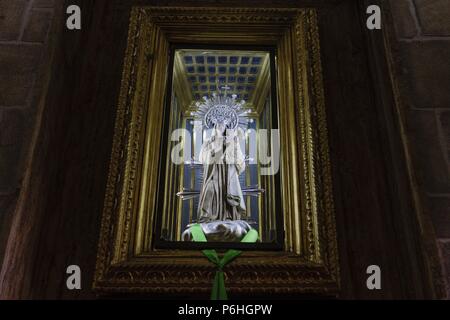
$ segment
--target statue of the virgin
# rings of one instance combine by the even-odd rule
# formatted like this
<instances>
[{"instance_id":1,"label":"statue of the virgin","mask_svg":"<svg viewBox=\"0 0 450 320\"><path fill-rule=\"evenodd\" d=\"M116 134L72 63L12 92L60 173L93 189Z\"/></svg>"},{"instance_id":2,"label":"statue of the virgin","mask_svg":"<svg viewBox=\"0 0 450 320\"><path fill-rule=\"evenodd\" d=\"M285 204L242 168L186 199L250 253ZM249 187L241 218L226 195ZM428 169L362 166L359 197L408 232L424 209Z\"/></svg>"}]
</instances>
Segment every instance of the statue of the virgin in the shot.
<instances>
[{"instance_id":1,"label":"statue of the virgin","mask_svg":"<svg viewBox=\"0 0 450 320\"><path fill-rule=\"evenodd\" d=\"M196 103L197 111L192 113L195 118L202 119L204 129L212 129L212 135L202 143L199 160L203 166L203 181L199 196L197 223L199 223L208 241L240 241L251 228L247 220L246 208L242 190L239 180L239 176L245 169L245 159L242 153L239 140L243 138L244 133L240 125L246 125L248 121L246 117L248 111L244 109L245 101L236 102L236 94L229 97L218 96L214 94L211 99L204 97L204 101ZM190 224L181 236L184 241L192 241L192 235L190 229ZM183 197L184 192L178 194Z\"/></svg>"},{"instance_id":2,"label":"statue of the virgin","mask_svg":"<svg viewBox=\"0 0 450 320\"><path fill-rule=\"evenodd\" d=\"M240 147L239 140L243 134L242 129L227 129L227 123L216 123L210 138L204 141L200 153L200 161L203 165L204 171L203 180L198 209L198 222L202 223L211 221L240 220L245 214L246 208L239 180L239 175L245 170L245 160Z\"/></svg>"}]
</instances>

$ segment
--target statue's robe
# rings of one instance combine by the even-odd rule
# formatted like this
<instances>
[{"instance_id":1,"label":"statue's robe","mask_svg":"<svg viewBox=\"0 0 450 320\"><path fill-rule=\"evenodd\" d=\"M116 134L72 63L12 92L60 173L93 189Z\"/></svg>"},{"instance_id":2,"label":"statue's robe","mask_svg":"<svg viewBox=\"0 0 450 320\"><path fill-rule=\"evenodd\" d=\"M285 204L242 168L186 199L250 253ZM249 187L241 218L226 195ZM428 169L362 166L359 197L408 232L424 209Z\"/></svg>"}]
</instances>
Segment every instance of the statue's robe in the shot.
<instances>
[{"instance_id":1,"label":"statue's robe","mask_svg":"<svg viewBox=\"0 0 450 320\"><path fill-rule=\"evenodd\" d=\"M236 130L228 130L227 134L229 138L226 140L219 132L215 130L211 138L204 142L200 154L200 160L203 164L204 168L204 174L198 209L198 222L202 223L214 221L235 220L241 220L245 214L246 208L239 180L239 175L245 170L245 161L240 148L238 135Z\"/></svg>"}]
</instances>

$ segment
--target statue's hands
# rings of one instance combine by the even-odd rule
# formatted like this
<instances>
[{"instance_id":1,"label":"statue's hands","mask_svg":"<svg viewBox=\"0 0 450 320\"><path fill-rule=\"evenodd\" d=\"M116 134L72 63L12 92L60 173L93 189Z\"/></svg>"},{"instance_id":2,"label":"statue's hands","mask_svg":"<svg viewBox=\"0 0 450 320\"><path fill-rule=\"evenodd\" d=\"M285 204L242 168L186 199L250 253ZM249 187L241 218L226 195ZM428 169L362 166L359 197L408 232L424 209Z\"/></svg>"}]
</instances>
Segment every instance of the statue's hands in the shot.
<instances>
[{"instance_id":1,"label":"statue's hands","mask_svg":"<svg viewBox=\"0 0 450 320\"><path fill-rule=\"evenodd\" d=\"M210 155L210 159L209 164L216 163L223 163L223 162L225 159L225 155L222 151L221 149L216 151L215 150L211 150Z\"/></svg>"}]
</instances>

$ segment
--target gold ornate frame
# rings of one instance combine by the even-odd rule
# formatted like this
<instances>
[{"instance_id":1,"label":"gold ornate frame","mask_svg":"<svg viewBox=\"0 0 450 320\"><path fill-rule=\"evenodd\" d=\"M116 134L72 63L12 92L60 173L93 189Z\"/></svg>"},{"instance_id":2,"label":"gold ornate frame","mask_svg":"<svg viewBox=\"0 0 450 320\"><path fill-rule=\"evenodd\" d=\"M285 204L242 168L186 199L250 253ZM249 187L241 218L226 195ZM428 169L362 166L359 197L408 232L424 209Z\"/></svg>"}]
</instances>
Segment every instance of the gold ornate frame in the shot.
<instances>
[{"instance_id":1,"label":"gold ornate frame","mask_svg":"<svg viewBox=\"0 0 450 320\"><path fill-rule=\"evenodd\" d=\"M277 84L281 147L282 200L285 234L284 251L247 251L226 269L226 284L230 294L299 293L311 293L336 294L339 287L339 273L325 109L322 82L318 28L315 9L134 7L132 11L121 89L117 113L111 160L101 230L94 283L94 288L100 292L138 292L183 294L206 293L210 291L215 269L198 251L164 250L152 249L153 227L156 215L155 198L158 182L161 143L164 101L169 74L169 44L174 43L277 45Z\"/></svg>"}]
</instances>

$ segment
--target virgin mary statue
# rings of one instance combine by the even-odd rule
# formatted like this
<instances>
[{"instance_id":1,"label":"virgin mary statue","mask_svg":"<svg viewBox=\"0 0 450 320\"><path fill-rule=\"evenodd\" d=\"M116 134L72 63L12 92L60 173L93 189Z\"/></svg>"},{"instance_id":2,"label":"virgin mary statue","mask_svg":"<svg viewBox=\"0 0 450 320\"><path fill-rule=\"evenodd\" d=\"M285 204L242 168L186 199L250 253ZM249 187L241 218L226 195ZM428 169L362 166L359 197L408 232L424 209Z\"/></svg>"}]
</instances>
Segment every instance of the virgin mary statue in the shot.
<instances>
[{"instance_id":1,"label":"virgin mary statue","mask_svg":"<svg viewBox=\"0 0 450 320\"><path fill-rule=\"evenodd\" d=\"M245 170L245 161L240 147L239 140L243 136L243 132L241 128L227 129L226 121L215 124L213 131L210 138L205 140L200 151L200 161L203 165L204 169L202 188L200 194L198 209L198 223L207 223L215 221L241 220L245 214L246 210L244 199L239 180L239 175Z\"/></svg>"},{"instance_id":2,"label":"virgin mary statue","mask_svg":"<svg viewBox=\"0 0 450 320\"><path fill-rule=\"evenodd\" d=\"M235 94L230 97L213 94L213 98L204 97L202 102L196 102L197 111L190 113L195 119L202 119L203 129L213 129L210 138L204 140L198 160L203 164L203 178L202 185L199 195L199 202L196 222L200 224L208 241L240 241L251 228L247 221L247 214L243 194L239 180L239 176L245 169L245 160L241 150L239 140L245 135L239 125L246 126L248 110L243 107L247 103L243 100L237 103ZM191 225L188 225L182 236L183 241L192 241Z\"/></svg>"}]
</instances>

